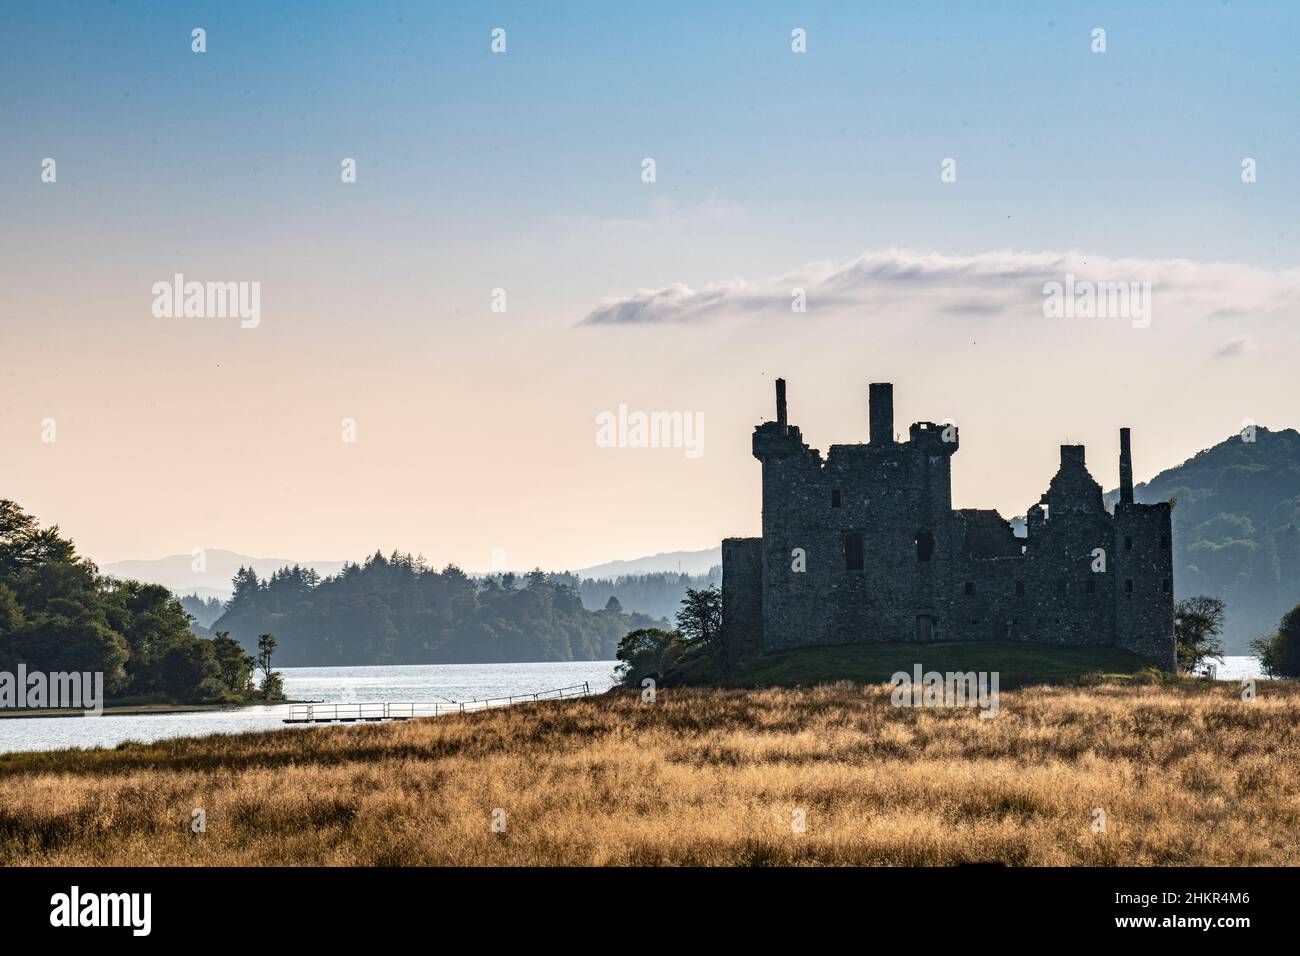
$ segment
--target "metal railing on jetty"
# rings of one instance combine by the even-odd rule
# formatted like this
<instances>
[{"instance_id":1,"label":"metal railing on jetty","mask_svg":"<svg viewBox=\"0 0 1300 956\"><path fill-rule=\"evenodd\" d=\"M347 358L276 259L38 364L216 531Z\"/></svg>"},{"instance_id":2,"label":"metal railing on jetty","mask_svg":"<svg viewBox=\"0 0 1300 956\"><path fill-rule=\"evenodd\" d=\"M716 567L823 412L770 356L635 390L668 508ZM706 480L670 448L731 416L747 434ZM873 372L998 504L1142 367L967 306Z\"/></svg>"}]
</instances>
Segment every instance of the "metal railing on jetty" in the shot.
<instances>
[{"instance_id":1,"label":"metal railing on jetty","mask_svg":"<svg viewBox=\"0 0 1300 956\"><path fill-rule=\"evenodd\" d=\"M588 681L580 684L534 693L465 701L425 702L356 702L297 704L291 705L289 716L284 719L284 723L314 723L401 720L473 711L525 702L566 699L587 696L592 693Z\"/></svg>"}]
</instances>

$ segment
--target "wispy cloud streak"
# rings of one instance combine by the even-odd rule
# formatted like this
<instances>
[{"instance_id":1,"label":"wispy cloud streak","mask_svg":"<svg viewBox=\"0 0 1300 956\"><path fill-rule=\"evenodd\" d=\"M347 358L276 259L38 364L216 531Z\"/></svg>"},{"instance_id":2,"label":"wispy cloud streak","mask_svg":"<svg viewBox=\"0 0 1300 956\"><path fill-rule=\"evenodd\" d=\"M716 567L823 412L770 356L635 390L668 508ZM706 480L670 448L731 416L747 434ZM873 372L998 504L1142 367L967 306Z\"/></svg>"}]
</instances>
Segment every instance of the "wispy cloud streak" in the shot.
<instances>
[{"instance_id":1,"label":"wispy cloud streak","mask_svg":"<svg viewBox=\"0 0 1300 956\"><path fill-rule=\"evenodd\" d=\"M783 275L756 280L734 279L712 283L697 289L681 283L602 300L580 322L587 325L620 325L650 323L693 323L763 314L806 318L790 308L796 290L803 290L809 315L900 307L940 316L991 319L1006 314L1041 315L1045 283L1062 281L1066 275L1095 282L1150 282L1165 318L1197 319L1285 314L1300 318L1300 269L1272 271L1235 263L1201 263L1180 259L1106 258L1074 252L993 251L969 256L953 256L894 249L867 253L842 265L815 263Z\"/></svg>"}]
</instances>

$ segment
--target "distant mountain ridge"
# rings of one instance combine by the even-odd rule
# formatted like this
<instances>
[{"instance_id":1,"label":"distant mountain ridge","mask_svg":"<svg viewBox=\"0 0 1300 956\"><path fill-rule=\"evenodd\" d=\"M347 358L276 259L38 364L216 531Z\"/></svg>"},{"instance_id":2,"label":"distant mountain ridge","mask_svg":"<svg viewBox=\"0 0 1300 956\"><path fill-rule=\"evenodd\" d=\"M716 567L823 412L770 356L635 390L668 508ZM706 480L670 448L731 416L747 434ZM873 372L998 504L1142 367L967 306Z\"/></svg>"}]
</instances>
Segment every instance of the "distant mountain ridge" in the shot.
<instances>
[{"instance_id":1,"label":"distant mountain ridge","mask_svg":"<svg viewBox=\"0 0 1300 956\"><path fill-rule=\"evenodd\" d=\"M127 560L100 565L102 573L121 579L135 580L163 585L179 595L194 594L204 598L216 597L224 601L231 596L231 581L240 566L253 567L261 577L265 577L284 567L297 564L315 570L323 577L339 573L345 561L296 561L278 558L259 558L223 549L204 549L201 566L197 571L195 565L200 556L189 554L176 554L157 559Z\"/></svg>"},{"instance_id":2,"label":"distant mountain ridge","mask_svg":"<svg viewBox=\"0 0 1300 956\"><path fill-rule=\"evenodd\" d=\"M1229 654L1248 654L1247 641L1275 631L1283 614L1300 603L1300 434L1294 429L1274 431L1257 426L1252 443L1236 435L1135 487L1135 499L1147 503L1174 499L1174 590L1176 599L1206 593L1226 602L1225 646ZM1107 504L1114 502L1117 492L1107 494Z\"/></svg>"},{"instance_id":3,"label":"distant mountain ridge","mask_svg":"<svg viewBox=\"0 0 1300 956\"><path fill-rule=\"evenodd\" d=\"M617 560L577 570L572 573L581 578L602 579L613 579L625 576L661 573L680 573L692 576L707 575L712 568L721 565L721 546L697 551L674 551L625 560Z\"/></svg>"}]
</instances>

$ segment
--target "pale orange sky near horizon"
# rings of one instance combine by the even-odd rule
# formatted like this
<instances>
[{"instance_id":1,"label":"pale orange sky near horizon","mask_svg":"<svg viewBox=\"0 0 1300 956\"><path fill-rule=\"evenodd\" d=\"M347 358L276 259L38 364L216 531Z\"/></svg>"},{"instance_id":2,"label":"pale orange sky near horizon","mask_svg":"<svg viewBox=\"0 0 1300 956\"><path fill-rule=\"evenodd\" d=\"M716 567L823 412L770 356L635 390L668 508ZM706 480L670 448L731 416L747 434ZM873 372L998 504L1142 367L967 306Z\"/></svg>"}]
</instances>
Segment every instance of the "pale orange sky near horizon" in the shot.
<instances>
[{"instance_id":1,"label":"pale orange sky near horizon","mask_svg":"<svg viewBox=\"0 0 1300 956\"><path fill-rule=\"evenodd\" d=\"M753 424L773 417L772 380L782 374L789 382L790 417L814 447L865 440L867 382L894 381L897 432L914 420L957 421L963 445L954 460L954 505L1021 514L1048 485L1062 443L1085 443L1092 473L1107 488L1116 485L1118 427L1133 427L1136 478L1145 479L1236 432L1245 417L1270 427L1288 427L1295 397L1285 350L1216 361L1205 358L1212 340L1167 321L1142 330L1096 320L1071 339L1040 316L973 323L937 336L932 316L739 317L705 325L575 327L575 308L527 309L508 324L484 309L468 323L435 309L424 323L349 323L347 295L314 313L265 304L262 327L245 331L229 320L152 319L143 291L130 308L105 309L88 333L65 328L71 306L30 298L5 375L6 408L0 439L10 452L3 493L70 535L99 563L216 548L303 560L344 559L397 548L476 570L489 568L498 547L510 568L571 568L651 553L712 547L723 537L758 533L760 468L748 449ZM623 403L633 409L699 411L705 416L704 454L693 461L680 449L598 449L594 417ZM40 442L40 422L48 416L57 421L57 442ZM357 420L357 443L341 441L341 420ZM267 285L263 303L284 302L284 293Z\"/></svg>"}]
</instances>

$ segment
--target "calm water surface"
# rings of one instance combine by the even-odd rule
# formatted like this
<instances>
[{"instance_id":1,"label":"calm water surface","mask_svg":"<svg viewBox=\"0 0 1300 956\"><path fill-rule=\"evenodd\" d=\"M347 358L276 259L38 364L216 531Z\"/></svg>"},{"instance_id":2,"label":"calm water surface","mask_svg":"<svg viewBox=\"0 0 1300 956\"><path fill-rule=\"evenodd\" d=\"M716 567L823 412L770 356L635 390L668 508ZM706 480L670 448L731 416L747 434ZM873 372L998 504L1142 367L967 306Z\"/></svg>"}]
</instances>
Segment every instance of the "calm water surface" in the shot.
<instances>
[{"instance_id":1,"label":"calm water surface","mask_svg":"<svg viewBox=\"0 0 1300 956\"><path fill-rule=\"evenodd\" d=\"M332 702L433 702L460 701L531 693L589 682L593 692L602 692L612 686L616 661L589 662L276 668L284 674L285 693L290 699ZM232 711L174 714L0 719L0 752L48 750L72 747L114 746L125 741L149 742L166 738L277 729L292 725L282 724L290 705L251 706Z\"/></svg>"},{"instance_id":2,"label":"calm water surface","mask_svg":"<svg viewBox=\"0 0 1300 956\"><path fill-rule=\"evenodd\" d=\"M333 702L434 702L459 701L532 693L589 681L593 693L610 688L616 661L590 662L283 668L286 695L292 699ZM124 741L149 742L166 738L277 729L286 727L282 719L288 715L289 705L252 706L233 711L182 714L0 719L0 753L95 746L112 747ZM1220 681L1261 676L1255 657L1228 657L1217 668Z\"/></svg>"}]
</instances>

